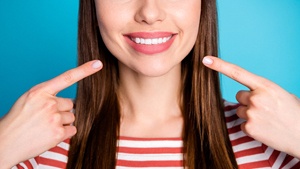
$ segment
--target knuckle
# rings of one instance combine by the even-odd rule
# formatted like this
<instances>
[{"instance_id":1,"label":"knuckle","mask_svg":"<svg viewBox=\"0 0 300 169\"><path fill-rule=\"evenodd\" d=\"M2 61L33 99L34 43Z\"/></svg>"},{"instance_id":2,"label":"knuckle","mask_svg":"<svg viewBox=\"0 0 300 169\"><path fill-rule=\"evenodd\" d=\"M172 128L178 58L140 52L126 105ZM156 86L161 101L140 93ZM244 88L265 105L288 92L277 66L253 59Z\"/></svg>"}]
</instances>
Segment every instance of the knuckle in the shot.
<instances>
[{"instance_id":1,"label":"knuckle","mask_svg":"<svg viewBox=\"0 0 300 169\"><path fill-rule=\"evenodd\" d=\"M261 98L257 95L252 95L249 99L249 100L251 104L252 105L256 105L261 102Z\"/></svg>"},{"instance_id":2,"label":"knuckle","mask_svg":"<svg viewBox=\"0 0 300 169\"><path fill-rule=\"evenodd\" d=\"M51 111L57 111L58 103L55 99L50 99L45 102L43 107L46 109L50 110Z\"/></svg>"},{"instance_id":3,"label":"knuckle","mask_svg":"<svg viewBox=\"0 0 300 169\"><path fill-rule=\"evenodd\" d=\"M243 107L239 106L241 107L239 107L236 109L236 113L238 117L242 117L245 112L244 111Z\"/></svg>"},{"instance_id":4,"label":"knuckle","mask_svg":"<svg viewBox=\"0 0 300 169\"><path fill-rule=\"evenodd\" d=\"M74 102L70 99L67 100L68 107L70 107L72 109L74 106Z\"/></svg>"},{"instance_id":5,"label":"knuckle","mask_svg":"<svg viewBox=\"0 0 300 169\"><path fill-rule=\"evenodd\" d=\"M69 113L71 114L70 118L72 123L74 122L76 118L74 114L73 113Z\"/></svg>"},{"instance_id":6,"label":"knuckle","mask_svg":"<svg viewBox=\"0 0 300 169\"><path fill-rule=\"evenodd\" d=\"M257 114L257 113L251 109L248 109L245 113L248 119L248 120L252 121L256 119L257 117L256 118Z\"/></svg>"},{"instance_id":7,"label":"knuckle","mask_svg":"<svg viewBox=\"0 0 300 169\"><path fill-rule=\"evenodd\" d=\"M68 71L64 73L62 77L64 82L67 82L65 83L69 84L73 83L74 79L73 75L71 71Z\"/></svg>"},{"instance_id":8,"label":"knuckle","mask_svg":"<svg viewBox=\"0 0 300 169\"><path fill-rule=\"evenodd\" d=\"M61 124L62 117L61 116L59 113L53 113L50 119L50 123L53 124Z\"/></svg>"},{"instance_id":9,"label":"knuckle","mask_svg":"<svg viewBox=\"0 0 300 169\"><path fill-rule=\"evenodd\" d=\"M249 121L244 124L244 129L248 136L253 137L255 137L255 134L252 123L250 123Z\"/></svg>"},{"instance_id":10,"label":"knuckle","mask_svg":"<svg viewBox=\"0 0 300 169\"><path fill-rule=\"evenodd\" d=\"M40 88L41 88L40 85L39 85L32 87L27 93L27 99L32 99L37 97L40 96L41 93Z\"/></svg>"},{"instance_id":11,"label":"knuckle","mask_svg":"<svg viewBox=\"0 0 300 169\"><path fill-rule=\"evenodd\" d=\"M234 69L233 70L230 75L230 78L235 79L233 80L237 80L240 79L241 75L241 72L237 69L236 68Z\"/></svg>"},{"instance_id":12,"label":"knuckle","mask_svg":"<svg viewBox=\"0 0 300 169\"><path fill-rule=\"evenodd\" d=\"M71 126L70 125L69 130L67 134L67 135L71 137L75 135L77 132L77 128L75 126Z\"/></svg>"},{"instance_id":13,"label":"knuckle","mask_svg":"<svg viewBox=\"0 0 300 169\"><path fill-rule=\"evenodd\" d=\"M77 134L77 129L74 125L73 128L73 135Z\"/></svg>"},{"instance_id":14,"label":"knuckle","mask_svg":"<svg viewBox=\"0 0 300 169\"><path fill-rule=\"evenodd\" d=\"M54 139L58 141L59 142L63 140L61 139L63 139L65 135L65 131L63 127L60 127L56 129L54 135Z\"/></svg>"},{"instance_id":15,"label":"knuckle","mask_svg":"<svg viewBox=\"0 0 300 169\"><path fill-rule=\"evenodd\" d=\"M74 113L70 112L69 112L65 114L65 119L66 117L65 123L67 124L71 124L75 121L75 117Z\"/></svg>"}]
</instances>

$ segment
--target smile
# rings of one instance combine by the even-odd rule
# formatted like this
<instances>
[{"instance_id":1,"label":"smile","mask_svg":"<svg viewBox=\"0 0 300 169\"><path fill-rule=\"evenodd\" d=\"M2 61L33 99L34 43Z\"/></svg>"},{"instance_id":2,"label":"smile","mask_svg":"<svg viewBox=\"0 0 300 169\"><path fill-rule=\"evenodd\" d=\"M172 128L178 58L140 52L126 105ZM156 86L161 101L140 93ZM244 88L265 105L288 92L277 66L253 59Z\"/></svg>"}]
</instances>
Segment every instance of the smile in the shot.
<instances>
[{"instance_id":1,"label":"smile","mask_svg":"<svg viewBox=\"0 0 300 169\"><path fill-rule=\"evenodd\" d=\"M137 52L148 55L151 55L161 53L166 51L170 48L173 43L175 39L177 34L176 33L168 32L136 32L132 33L126 34L124 36L125 40L131 48Z\"/></svg>"},{"instance_id":2,"label":"smile","mask_svg":"<svg viewBox=\"0 0 300 169\"><path fill-rule=\"evenodd\" d=\"M131 40L137 44L148 45L155 45L165 43L171 39L173 37L171 36L167 37L153 38L149 39L141 38L135 37L137 38L131 38Z\"/></svg>"}]
</instances>

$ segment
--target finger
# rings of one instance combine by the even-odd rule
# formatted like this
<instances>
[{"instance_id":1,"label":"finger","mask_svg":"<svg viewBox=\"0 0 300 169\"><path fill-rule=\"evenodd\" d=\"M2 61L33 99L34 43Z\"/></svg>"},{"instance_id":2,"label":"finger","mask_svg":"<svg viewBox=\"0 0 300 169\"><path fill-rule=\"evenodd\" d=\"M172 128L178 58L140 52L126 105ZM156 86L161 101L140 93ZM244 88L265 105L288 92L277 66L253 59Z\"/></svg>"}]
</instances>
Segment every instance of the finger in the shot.
<instances>
[{"instance_id":1,"label":"finger","mask_svg":"<svg viewBox=\"0 0 300 169\"><path fill-rule=\"evenodd\" d=\"M293 97L297 100L300 101L300 97L299 99L295 94L290 93L292 96Z\"/></svg>"},{"instance_id":2,"label":"finger","mask_svg":"<svg viewBox=\"0 0 300 169\"><path fill-rule=\"evenodd\" d=\"M86 63L76 68L69 70L58 76L44 83L43 84L43 88L50 94L55 95L62 90L70 86L86 77L91 75L95 73L101 69L103 65L102 64L99 60L95 60Z\"/></svg>"},{"instance_id":3,"label":"finger","mask_svg":"<svg viewBox=\"0 0 300 169\"><path fill-rule=\"evenodd\" d=\"M246 113L248 109L248 108L249 107L245 106L242 105L238 107L236 111L237 116L243 119L247 120L248 118Z\"/></svg>"},{"instance_id":4,"label":"finger","mask_svg":"<svg viewBox=\"0 0 300 169\"><path fill-rule=\"evenodd\" d=\"M67 125L71 124L75 121L75 117L74 113L70 112L60 112L61 116L61 121L63 125Z\"/></svg>"},{"instance_id":5,"label":"finger","mask_svg":"<svg viewBox=\"0 0 300 169\"><path fill-rule=\"evenodd\" d=\"M260 77L245 70L240 67L230 63L224 61L216 57L210 56L206 56L203 60L203 64L210 68L219 72L242 84L249 88L249 89L254 90L259 87L262 83L263 78Z\"/></svg>"},{"instance_id":6,"label":"finger","mask_svg":"<svg viewBox=\"0 0 300 169\"><path fill-rule=\"evenodd\" d=\"M245 122L240 125L241 129L246 135L251 137L247 130L246 129L246 123L248 122Z\"/></svg>"},{"instance_id":7,"label":"finger","mask_svg":"<svg viewBox=\"0 0 300 169\"><path fill-rule=\"evenodd\" d=\"M75 126L69 125L68 126L64 126L65 132L65 134L63 140L69 139L70 138L76 134L77 132L77 130Z\"/></svg>"},{"instance_id":8,"label":"finger","mask_svg":"<svg viewBox=\"0 0 300 169\"><path fill-rule=\"evenodd\" d=\"M236 94L236 98L239 103L243 105L249 105L249 99L251 94L250 91L240 90L242 91L240 91Z\"/></svg>"},{"instance_id":9,"label":"finger","mask_svg":"<svg viewBox=\"0 0 300 169\"><path fill-rule=\"evenodd\" d=\"M57 104L57 107L58 111L71 111L73 108L74 104L72 100L73 99L62 98L58 98L60 97L56 98L58 106Z\"/></svg>"}]
</instances>

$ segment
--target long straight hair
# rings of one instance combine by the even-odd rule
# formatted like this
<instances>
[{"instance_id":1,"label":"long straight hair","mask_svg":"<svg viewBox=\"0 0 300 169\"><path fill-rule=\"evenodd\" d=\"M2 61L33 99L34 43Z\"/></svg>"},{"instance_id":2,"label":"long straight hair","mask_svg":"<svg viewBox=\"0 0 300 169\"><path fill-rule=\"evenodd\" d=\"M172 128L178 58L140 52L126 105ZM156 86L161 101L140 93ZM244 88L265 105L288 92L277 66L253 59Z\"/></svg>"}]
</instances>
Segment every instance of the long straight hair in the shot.
<instances>
[{"instance_id":1,"label":"long straight hair","mask_svg":"<svg viewBox=\"0 0 300 169\"><path fill-rule=\"evenodd\" d=\"M103 42L98 29L95 6L94 0L80 0L78 36L78 65L94 59L99 59L103 62L104 66L101 71L91 76L86 78L78 83L76 103L76 118L75 125L78 131L76 135L71 139L67 169L91 169L95 168L108 169L115 168L116 164L117 140L119 135L120 119L120 107L116 91L118 87L118 61L108 50ZM237 166L228 136L226 127L218 73L208 69L203 66L201 61L205 55L211 55L218 56L217 33L217 13L215 0L202 0L201 7L201 17L198 35L195 45L189 54L182 62L182 101L183 99L182 111L184 119L184 131L183 135L184 147L184 165L191 169L208 169L212 168L217 169L230 169L237 168Z\"/></svg>"}]
</instances>

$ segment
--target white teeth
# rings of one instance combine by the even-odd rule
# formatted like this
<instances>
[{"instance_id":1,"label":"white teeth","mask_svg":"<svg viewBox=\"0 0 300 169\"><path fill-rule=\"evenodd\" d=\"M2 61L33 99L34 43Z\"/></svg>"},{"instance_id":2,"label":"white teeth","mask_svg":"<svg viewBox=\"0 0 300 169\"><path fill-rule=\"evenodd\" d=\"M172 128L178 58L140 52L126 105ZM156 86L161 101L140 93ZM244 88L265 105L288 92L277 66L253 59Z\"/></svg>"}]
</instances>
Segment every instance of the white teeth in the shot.
<instances>
[{"instance_id":1,"label":"white teeth","mask_svg":"<svg viewBox=\"0 0 300 169\"><path fill-rule=\"evenodd\" d=\"M165 43L169 40L170 40L172 36L168 36L170 37L156 38L151 39L137 38L131 38L132 41L138 44L149 45L153 45Z\"/></svg>"}]
</instances>

